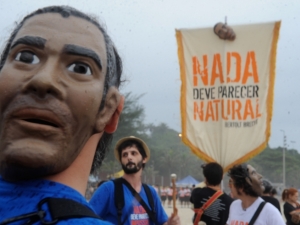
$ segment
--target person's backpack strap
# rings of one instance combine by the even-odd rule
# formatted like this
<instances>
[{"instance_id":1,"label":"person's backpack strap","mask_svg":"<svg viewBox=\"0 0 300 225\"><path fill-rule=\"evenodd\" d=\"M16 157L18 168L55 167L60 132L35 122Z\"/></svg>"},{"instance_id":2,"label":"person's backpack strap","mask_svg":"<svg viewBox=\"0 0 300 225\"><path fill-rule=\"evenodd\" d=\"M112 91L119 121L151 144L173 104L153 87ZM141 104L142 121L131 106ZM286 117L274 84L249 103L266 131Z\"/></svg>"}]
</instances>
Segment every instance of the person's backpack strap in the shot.
<instances>
[{"instance_id":1,"label":"person's backpack strap","mask_svg":"<svg viewBox=\"0 0 300 225\"><path fill-rule=\"evenodd\" d=\"M42 205L46 203L48 204L49 210L54 221L56 219L58 220L71 218L75 218L88 217L100 219L100 217L94 213L95 212L86 206L78 202L71 199L57 198L46 198L39 202L39 208L41 209Z\"/></svg>"},{"instance_id":2,"label":"person's backpack strap","mask_svg":"<svg viewBox=\"0 0 300 225\"><path fill-rule=\"evenodd\" d=\"M258 217L263 208L266 203L264 200L263 202L261 202L255 213L250 221L248 225L253 225L256 220Z\"/></svg>"},{"instance_id":3,"label":"person's backpack strap","mask_svg":"<svg viewBox=\"0 0 300 225\"><path fill-rule=\"evenodd\" d=\"M217 199L219 199L217 198L223 194L224 193L220 190L219 190L217 191L216 191L214 195L209 198L203 205L202 207L198 209L194 209L194 211L196 214L194 222L194 225L198 225L198 224L200 220L202 215L207 208L209 208L210 205Z\"/></svg>"},{"instance_id":4,"label":"person's backpack strap","mask_svg":"<svg viewBox=\"0 0 300 225\"><path fill-rule=\"evenodd\" d=\"M87 217L101 219L100 217L96 215L93 211L86 206L76 201L70 199L58 198L54 198L45 198L41 200L38 204L38 211L31 213L21 215L2 221L0 224L3 225L22 220L26 220L26 224L32 224L39 221L43 224L56 224L58 221L66 219L77 218ZM46 212L42 208L43 204L47 204L53 221L45 221L44 219Z\"/></svg>"},{"instance_id":5,"label":"person's backpack strap","mask_svg":"<svg viewBox=\"0 0 300 225\"><path fill-rule=\"evenodd\" d=\"M132 193L133 195L143 207L146 211L149 217L154 223L155 224L157 224L156 215L155 216L155 211L151 211L148 206L141 197L135 190L125 179L121 178L123 183L124 184L125 184ZM151 193L151 191L149 187L148 186L149 190L147 191L149 191L152 197L151 198L153 197ZM147 192L145 188L145 190L147 196ZM154 208L151 209L154 210ZM148 195L147 197L149 197ZM148 200L149 202L149 199ZM153 199L152 200L153 202ZM149 203L150 205L150 202Z\"/></svg>"},{"instance_id":6,"label":"person's backpack strap","mask_svg":"<svg viewBox=\"0 0 300 225\"><path fill-rule=\"evenodd\" d=\"M114 184L114 199L115 205L117 209L118 221L118 225L122 225L122 220L121 222L122 214L122 210L125 204L124 197L124 193L122 183L122 178L118 178L113 180Z\"/></svg>"},{"instance_id":7,"label":"person's backpack strap","mask_svg":"<svg viewBox=\"0 0 300 225\"><path fill-rule=\"evenodd\" d=\"M150 206L152 210L152 214L153 212L155 219L156 217L156 213L154 201L153 196L150 189L148 185L143 183L144 184L142 184L146 193L147 198Z\"/></svg>"}]
</instances>

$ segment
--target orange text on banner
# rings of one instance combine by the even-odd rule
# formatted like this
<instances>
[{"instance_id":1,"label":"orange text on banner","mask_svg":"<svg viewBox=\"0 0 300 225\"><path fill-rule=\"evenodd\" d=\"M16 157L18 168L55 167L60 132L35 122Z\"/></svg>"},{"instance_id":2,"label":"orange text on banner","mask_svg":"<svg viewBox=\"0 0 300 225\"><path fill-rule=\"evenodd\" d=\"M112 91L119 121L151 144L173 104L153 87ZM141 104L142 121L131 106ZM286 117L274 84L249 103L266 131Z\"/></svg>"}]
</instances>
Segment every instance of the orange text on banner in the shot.
<instances>
[{"instance_id":1,"label":"orange text on banner","mask_svg":"<svg viewBox=\"0 0 300 225\"><path fill-rule=\"evenodd\" d=\"M242 67L242 59L241 55L237 52L227 52L227 66L226 64L227 80L226 78L227 83L237 83L241 82L241 84L246 84L249 78L252 76L254 83L259 83L259 80L257 70L256 56L254 51L248 51L246 57L245 65L244 67L243 74L241 77ZM218 78L220 83L224 83L223 70L221 59L221 55L222 54L218 53L213 55L211 73L210 79L209 81L208 68L207 69L208 61L208 57L206 54L202 56L202 61L200 64L198 57L194 56L192 57L193 67L193 86L199 86L198 81L200 77L204 86L209 86L207 85L213 86ZM235 75L236 75L234 79L230 79L229 75L231 70L231 61L235 59Z\"/></svg>"},{"instance_id":2,"label":"orange text on banner","mask_svg":"<svg viewBox=\"0 0 300 225\"><path fill-rule=\"evenodd\" d=\"M248 119L255 119L261 117L261 112L260 114L258 100L257 98L255 102L251 99L247 99L243 102L237 99L233 100L224 100L216 99L218 100L198 101L194 101L194 120L198 120L207 122L208 121L219 121L220 110L221 112L221 116L223 120L233 120L244 121ZM226 103L226 108L225 106Z\"/></svg>"}]
</instances>

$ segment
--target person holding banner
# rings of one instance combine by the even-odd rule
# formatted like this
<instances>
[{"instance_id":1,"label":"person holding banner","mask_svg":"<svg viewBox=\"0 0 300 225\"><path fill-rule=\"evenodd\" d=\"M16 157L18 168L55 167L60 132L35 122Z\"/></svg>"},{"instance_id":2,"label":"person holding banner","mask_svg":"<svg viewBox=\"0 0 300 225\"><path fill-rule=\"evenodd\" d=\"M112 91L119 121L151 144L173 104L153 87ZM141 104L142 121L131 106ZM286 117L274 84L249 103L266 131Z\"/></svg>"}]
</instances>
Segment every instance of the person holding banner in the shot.
<instances>
[{"instance_id":1,"label":"person holding banner","mask_svg":"<svg viewBox=\"0 0 300 225\"><path fill-rule=\"evenodd\" d=\"M284 225L285 223L278 209L271 204L265 201L260 197L264 189L262 182L262 177L251 165L239 164L231 168L228 173L229 177L231 178L229 186L234 196L238 198L231 204L229 213L229 217L227 221L227 225L236 224L247 224L251 225L255 224L268 225Z\"/></svg>"},{"instance_id":2,"label":"person holding banner","mask_svg":"<svg viewBox=\"0 0 300 225\"><path fill-rule=\"evenodd\" d=\"M212 162L202 165L203 173L205 180L206 187L200 188L198 187L193 190L190 198L190 202L194 204L195 213L193 221L195 222L198 213L196 211L204 207L204 205L211 201L211 204L207 207L199 220L204 222L209 225L225 225L228 218L229 212L229 208L233 200L228 195L224 194L221 190L221 183L223 176L223 169L219 163Z\"/></svg>"},{"instance_id":3,"label":"person holding banner","mask_svg":"<svg viewBox=\"0 0 300 225\"><path fill-rule=\"evenodd\" d=\"M132 136L120 139L116 144L114 152L116 158L120 163L125 174L120 178L106 182L99 187L91 199L90 203L98 215L105 220L117 225L147 224L152 225L181 225L180 220L178 215L172 214L169 218L162 206L161 202L157 193L152 186L142 183L141 179L143 169L150 157L150 151L147 145L142 139Z\"/></svg>"}]
</instances>

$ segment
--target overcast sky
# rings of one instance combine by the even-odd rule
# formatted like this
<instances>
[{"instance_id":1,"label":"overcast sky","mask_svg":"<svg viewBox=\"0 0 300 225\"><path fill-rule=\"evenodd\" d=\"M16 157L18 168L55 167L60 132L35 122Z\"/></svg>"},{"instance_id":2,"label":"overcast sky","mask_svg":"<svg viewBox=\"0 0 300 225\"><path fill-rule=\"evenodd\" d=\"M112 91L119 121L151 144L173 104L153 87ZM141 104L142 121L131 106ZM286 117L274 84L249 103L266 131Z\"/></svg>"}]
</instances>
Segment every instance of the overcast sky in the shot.
<instances>
[{"instance_id":1,"label":"overcast sky","mask_svg":"<svg viewBox=\"0 0 300 225\"><path fill-rule=\"evenodd\" d=\"M122 93L131 92L136 95L145 94L141 99L140 103L145 107L146 117L146 123L153 123L157 125L163 122L180 133L181 129L180 110L180 88L179 67L177 55L177 46L175 36L175 29L184 28L194 28L213 27L216 22L224 21L225 15L229 25L256 23L280 20L282 21L277 52L277 59L273 116L271 137L269 143L271 147L283 146L283 130L287 137L287 145L300 151L300 121L299 117L300 105L300 90L299 86L300 78L300 1L294 0L266 0L262 1L254 0L218 0L118 0L77 0L53 0L49 1L37 0L11 0L9 1L1 1L0 9L1 13L0 28L1 32L0 41L2 48L8 35L14 26L14 22L19 21L23 16L40 7L51 5L69 5L88 13L96 15L105 24L123 59L124 65L124 73L129 82L121 89Z\"/></svg>"}]
</instances>

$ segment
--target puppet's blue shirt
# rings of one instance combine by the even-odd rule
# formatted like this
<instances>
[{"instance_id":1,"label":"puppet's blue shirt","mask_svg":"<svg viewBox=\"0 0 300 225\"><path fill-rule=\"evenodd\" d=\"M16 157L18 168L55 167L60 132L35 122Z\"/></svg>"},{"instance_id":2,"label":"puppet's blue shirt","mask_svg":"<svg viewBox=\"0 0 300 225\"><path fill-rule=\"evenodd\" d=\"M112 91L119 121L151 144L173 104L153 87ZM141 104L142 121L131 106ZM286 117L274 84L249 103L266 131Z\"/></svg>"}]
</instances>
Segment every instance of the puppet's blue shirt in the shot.
<instances>
[{"instance_id":1,"label":"puppet's blue shirt","mask_svg":"<svg viewBox=\"0 0 300 225\"><path fill-rule=\"evenodd\" d=\"M0 222L6 219L18 216L29 213L38 211L37 204L38 206L39 201L47 197L64 198L71 199L76 201L82 204L91 209L91 208L86 200L80 193L73 189L67 186L60 183L54 182L47 180L37 180L17 182L8 182L4 180L0 176ZM82 218L61 220L56 224L62 225L67 224L71 225L74 224L86 225L84 224L107 225L111 225L111 223L105 222L99 219L86 217ZM48 210L46 204L42 206L46 211L46 215L45 220L52 220ZM25 220L10 224L24 224ZM33 224L42 224L38 222Z\"/></svg>"}]
</instances>

